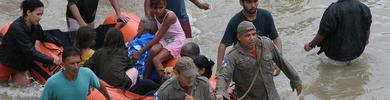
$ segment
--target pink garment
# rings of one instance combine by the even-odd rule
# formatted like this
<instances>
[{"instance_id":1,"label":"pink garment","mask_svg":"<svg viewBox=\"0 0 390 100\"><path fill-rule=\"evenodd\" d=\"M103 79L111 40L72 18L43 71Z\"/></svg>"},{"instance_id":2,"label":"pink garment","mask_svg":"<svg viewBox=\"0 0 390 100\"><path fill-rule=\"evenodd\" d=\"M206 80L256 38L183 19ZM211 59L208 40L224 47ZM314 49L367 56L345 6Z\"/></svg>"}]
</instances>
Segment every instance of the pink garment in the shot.
<instances>
[{"instance_id":1,"label":"pink garment","mask_svg":"<svg viewBox=\"0 0 390 100\"><path fill-rule=\"evenodd\" d=\"M162 39L158 42L162 45L162 47L168 50L173 57L181 56L180 55L181 49L184 44L185 38L185 33L182 28L180 24L180 22L176 17L177 21L173 24L172 24L164 35ZM164 23L165 19L169 13L173 13L174 12L170 11L164 16L164 18L163 22L161 23L155 18L157 25L159 29L162 27L162 23L163 23Z\"/></svg>"},{"instance_id":2,"label":"pink garment","mask_svg":"<svg viewBox=\"0 0 390 100\"><path fill-rule=\"evenodd\" d=\"M126 72L126 75L131 79L132 83L131 87L132 87L136 84L138 75L138 70L135 68L130 68L132 69L128 69Z\"/></svg>"}]
</instances>

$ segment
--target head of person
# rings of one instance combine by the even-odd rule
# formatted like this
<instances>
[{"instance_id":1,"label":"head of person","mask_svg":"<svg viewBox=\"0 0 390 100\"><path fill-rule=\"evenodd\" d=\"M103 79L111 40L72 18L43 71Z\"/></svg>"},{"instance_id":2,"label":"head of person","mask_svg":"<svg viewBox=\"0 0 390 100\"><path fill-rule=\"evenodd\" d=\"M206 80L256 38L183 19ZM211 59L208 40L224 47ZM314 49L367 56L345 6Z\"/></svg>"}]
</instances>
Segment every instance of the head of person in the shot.
<instances>
[{"instance_id":1,"label":"head of person","mask_svg":"<svg viewBox=\"0 0 390 100\"><path fill-rule=\"evenodd\" d=\"M26 20L27 22L32 24L33 25L38 25L40 21L44 11L44 7L43 3L39 0L25 0L21 3L20 8L23 12L23 15L22 15Z\"/></svg>"},{"instance_id":2,"label":"head of person","mask_svg":"<svg viewBox=\"0 0 390 100\"><path fill-rule=\"evenodd\" d=\"M259 1L257 0L240 0L240 4L243 8L243 12L244 11L247 13L252 14L256 14L258 8L257 7L259 3Z\"/></svg>"},{"instance_id":3,"label":"head of person","mask_svg":"<svg viewBox=\"0 0 390 100\"><path fill-rule=\"evenodd\" d=\"M243 49L251 50L255 48L257 35L256 32L256 28L253 24L252 22L247 21L243 21L238 25L237 32L237 38L241 47L245 48Z\"/></svg>"},{"instance_id":4,"label":"head of person","mask_svg":"<svg viewBox=\"0 0 390 100\"><path fill-rule=\"evenodd\" d=\"M156 22L150 17L145 17L147 18L142 18L139 24L138 29L138 33L144 34L145 33L156 33L158 29L157 26Z\"/></svg>"},{"instance_id":5,"label":"head of person","mask_svg":"<svg viewBox=\"0 0 390 100\"><path fill-rule=\"evenodd\" d=\"M181 50L181 56L186 56L190 57L200 55L200 50L199 46L195 43L193 42L189 42L185 44L184 44Z\"/></svg>"},{"instance_id":6,"label":"head of person","mask_svg":"<svg viewBox=\"0 0 390 100\"><path fill-rule=\"evenodd\" d=\"M81 56L80 58L81 53L80 50L75 47L68 47L64 48L64 51L62 55L62 60L64 69L64 73L69 74L72 76L77 76L79 69L79 64L81 60Z\"/></svg>"},{"instance_id":7,"label":"head of person","mask_svg":"<svg viewBox=\"0 0 390 100\"><path fill-rule=\"evenodd\" d=\"M125 45L122 32L119 30L115 28L110 28L107 33L104 40L103 48L107 48L112 49L121 48L125 46Z\"/></svg>"},{"instance_id":8,"label":"head of person","mask_svg":"<svg viewBox=\"0 0 390 100\"><path fill-rule=\"evenodd\" d=\"M164 0L151 0L150 2L150 6L152 9L153 14L157 17L159 17L163 16L166 12L166 1Z\"/></svg>"},{"instance_id":9,"label":"head of person","mask_svg":"<svg viewBox=\"0 0 390 100\"><path fill-rule=\"evenodd\" d=\"M181 57L176 64L175 69L175 70L177 73L177 78L182 88L183 87L190 87L192 86L195 79L198 74L198 70L192 59L189 57Z\"/></svg>"},{"instance_id":10,"label":"head of person","mask_svg":"<svg viewBox=\"0 0 390 100\"><path fill-rule=\"evenodd\" d=\"M86 26L82 26L84 27L80 27L76 33L75 42L75 46L80 49L90 48L95 45L96 32L95 31L92 27Z\"/></svg>"},{"instance_id":11,"label":"head of person","mask_svg":"<svg viewBox=\"0 0 390 100\"><path fill-rule=\"evenodd\" d=\"M200 55L192 57L195 64L199 70L198 71L199 75L206 76L204 77L210 78L212 74L212 67L214 66L214 62L203 55Z\"/></svg>"}]
</instances>

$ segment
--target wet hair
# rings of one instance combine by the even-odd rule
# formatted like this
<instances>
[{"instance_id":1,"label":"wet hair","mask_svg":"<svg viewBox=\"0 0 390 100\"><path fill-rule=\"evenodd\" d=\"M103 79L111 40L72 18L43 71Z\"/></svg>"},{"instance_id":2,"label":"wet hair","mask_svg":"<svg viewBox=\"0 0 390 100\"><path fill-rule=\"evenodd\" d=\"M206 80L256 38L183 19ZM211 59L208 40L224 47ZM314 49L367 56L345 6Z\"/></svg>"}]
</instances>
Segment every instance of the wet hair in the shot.
<instances>
[{"instance_id":1,"label":"wet hair","mask_svg":"<svg viewBox=\"0 0 390 100\"><path fill-rule=\"evenodd\" d=\"M147 18L142 18L140 22L140 25L142 22L142 25L143 29L141 33L156 33L158 30L156 21L154 21L154 19L150 17L145 17Z\"/></svg>"},{"instance_id":2,"label":"wet hair","mask_svg":"<svg viewBox=\"0 0 390 100\"><path fill-rule=\"evenodd\" d=\"M84 27L80 27L76 33L75 40L75 46L80 49L89 48L95 44L94 41L96 37L96 33L94 29L92 27L86 26L82 26Z\"/></svg>"},{"instance_id":3,"label":"wet hair","mask_svg":"<svg viewBox=\"0 0 390 100\"><path fill-rule=\"evenodd\" d=\"M193 56L200 55L200 49L198 45L196 43L192 42L189 42L183 45L185 46L182 47L182 51L188 51L192 54L190 55L183 55L186 56Z\"/></svg>"},{"instance_id":4,"label":"wet hair","mask_svg":"<svg viewBox=\"0 0 390 100\"><path fill-rule=\"evenodd\" d=\"M76 56L80 56L81 54L80 50L77 48L73 46L69 46L71 47L65 47L62 55L62 61L64 62L67 57Z\"/></svg>"},{"instance_id":5,"label":"wet hair","mask_svg":"<svg viewBox=\"0 0 390 100\"><path fill-rule=\"evenodd\" d=\"M161 2L165 3L163 4L166 5L166 0L151 0L150 2L150 6L154 8L155 7L161 3L159 2Z\"/></svg>"},{"instance_id":6,"label":"wet hair","mask_svg":"<svg viewBox=\"0 0 390 100\"><path fill-rule=\"evenodd\" d=\"M202 69L205 68L205 73L201 76L204 76L208 78L210 78L212 74L212 68L214 65L215 64L214 61L213 61L209 59L203 55L199 55L192 57L192 58L195 64L198 68L198 69Z\"/></svg>"},{"instance_id":7,"label":"wet hair","mask_svg":"<svg viewBox=\"0 0 390 100\"><path fill-rule=\"evenodd\" d=\"M114 49L119 48L123 48L125 46L122 32L119 30L115 28L110 28L107 33L104 40L103 48Z\"/></svg>"},{"instance_id":8,"label":"wet hair","mask_svg":"<svg viewBox=\"0 0 390 100\"><path fill-rule=\"evenodd\" d=\"M35 9L40 7L44 7L43 3L39 0L25 0L21 3L20 8L22 11L23 9L23 17L27 16L27 11L30 11L31 12L35 10Z\"/></svg>"}]
</instances>

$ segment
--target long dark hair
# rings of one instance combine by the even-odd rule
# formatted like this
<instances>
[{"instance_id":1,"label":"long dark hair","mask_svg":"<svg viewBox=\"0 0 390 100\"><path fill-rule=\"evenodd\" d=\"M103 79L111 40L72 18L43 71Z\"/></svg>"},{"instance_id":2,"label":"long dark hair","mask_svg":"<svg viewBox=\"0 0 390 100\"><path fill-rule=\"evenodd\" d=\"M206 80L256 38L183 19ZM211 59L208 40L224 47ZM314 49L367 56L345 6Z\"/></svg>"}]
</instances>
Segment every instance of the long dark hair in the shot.
<instances>
[{"instance_id":1,"label":"long dark hair","mask_svg":"<svg viewBox=\"0 0 390 100\"><path fill-rule=\"evenodd\" d=\"M25 0L21 3L20 8L22 11L23 9L23 17L27 16L27 11L30 11L31 12L35 10L35 9L40 7L44 7L43 3L39 0Z\"/></svg>"},{"instance_id":2,"label":"long dark hair","mask_svg":"<svg viewBox=\"0 0 390 100\"><path fill-rule=\"evenodd\" d=\"M87 26L82 26L84 27L80 27L76 33L75 42L75 46L80 49L88 48L92 47L95 43L96 34L95 30L91 27Z\"/></svg>"},{"instance_id":3,"label":"long dark hair","mask_svg":"<svg viewBox=\"0 0 390 100\"><path fill-rule=\"evenodd\" d=\"M110 28L107 33L104 40L103 48L110 49L116 49L123 48L125 46L122 32L119 30L115 28Z\"/></svg>"},{"instance_id":4,"label":"long dark hair","mask_svg":"<svg viewBox=\"0 0 390 100\"><path fill-rule=\"evenodd\" d=\"M208 78L210 78L212 74L212 68L214 65L214 61L213 61L209 59L203 55L196 55L198 56L193 56L192 58L195 64L198 68L199 69L205 68L205 73L201 76L204 76Z\"/></svg>"}]
</instances>

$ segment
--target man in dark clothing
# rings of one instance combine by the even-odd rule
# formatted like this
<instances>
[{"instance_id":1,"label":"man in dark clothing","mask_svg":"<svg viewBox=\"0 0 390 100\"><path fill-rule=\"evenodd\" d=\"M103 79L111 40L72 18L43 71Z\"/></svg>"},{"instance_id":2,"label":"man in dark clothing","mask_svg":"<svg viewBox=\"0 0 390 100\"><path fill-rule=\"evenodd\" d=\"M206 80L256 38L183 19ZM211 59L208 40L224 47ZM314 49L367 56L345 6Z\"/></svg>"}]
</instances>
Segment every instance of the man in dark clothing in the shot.
<instances>
[{"instance_id":1,"label":"man in dark clothing","mask_svg":"<svg viewBox=\"0 0 390 100\"><path fill-rule=\"evenodd\" d=\"M94 27L94 23L93 22L95 18L96 14L96 11L98 6L99 0L68 0L67 9L66 13L68 29L71 31L75 31L81 26L85 26L90 25L88 26ZM110 2L112 5L118 18L122 19L122 20L126 21L127 19L121 15L120 7L119 5L119 1L117 0L110 0Z\"/></svg>"},{"instance_id":2,"label":"man in dark clothing","mask_svg":"<svg viewBox=\"0 0 390 100\"><path fill-rule=\"evenodd\" d=\"M337 65L342 64L342 65L349 64L355 59L361 55L369 41L370 27L372 22L372 18L370 10L366 5L362 3L358 0L338 0L338 1L330 5L325 11L321 20L319 29L317 34L314 39L310 42L304 45L304 50L309 51L316 46L320 47L318 54L325 52L325 55L329 58L329 62Z\"/></svg>"},{"instance_id":3,"label":"man in dark clothing","mask_svg":"<svg viewBox=\"0 0 390 100\"><path fill-rule=\"evenodd\" d=\"M248 21L252 22L255 26L257 30L257 34L261 36L265 36L271 39L276 46L279 52L282 53L282 45L280 37L278 35L271 13L264 9L257 8L259 1L257 0L240 0L240 3L243 8L243 10L234 15L230 20L224 34L219 46L218 50L217 63L217 68L221 68L220 67L222 63L222 60L224 57L225 52L226 48L232 45L235 45L238 41L236 37L238 24L243 21ZM281 71L277 69L274 75L277 75Z\"/></svg>"}]
</instances>

